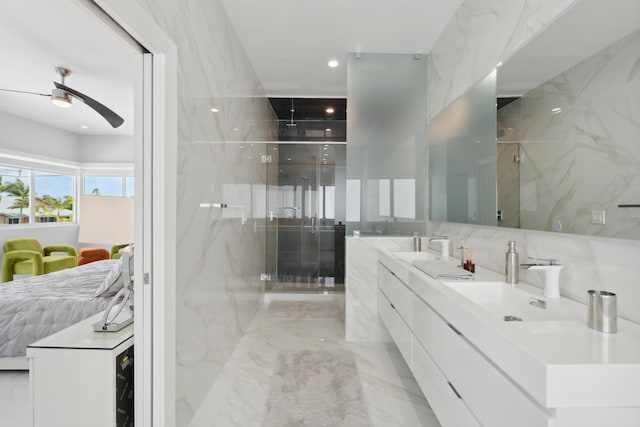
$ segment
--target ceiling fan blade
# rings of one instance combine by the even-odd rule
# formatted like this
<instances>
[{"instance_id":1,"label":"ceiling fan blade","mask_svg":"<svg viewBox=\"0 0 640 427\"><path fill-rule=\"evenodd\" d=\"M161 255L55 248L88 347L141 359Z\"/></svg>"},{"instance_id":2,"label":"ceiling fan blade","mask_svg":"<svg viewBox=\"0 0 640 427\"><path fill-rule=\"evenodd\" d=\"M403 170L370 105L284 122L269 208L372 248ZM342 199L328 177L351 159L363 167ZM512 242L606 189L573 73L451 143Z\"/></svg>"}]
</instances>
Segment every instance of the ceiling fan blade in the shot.
<instances>
[{"instance_id":1,"label":"ceiling fan blade","mask_svg":"<svg viewBox=\"0 0 640 427\"><path fill-rule=\"evenodd\" d=\"M49 97L52 95L50 94L46 94L34 92L26 91L15 90L7 89L0 88L0 91L3 91L17 93L30 94Z\"/></svg>"},{"instance_id":2,"label":"ceiling fan blade","mask_svg":"<svg viewBox=\"0 0 640 427\"><path fill-rule=\"evenodd\" d=\"M56 88L63 90L75 97L79 99L97 112L107 120L113 128L117 128L124 123L124 119L114 112L114 111L92 98L63 84L54 81Z\"/></svg>"}]
</instances>

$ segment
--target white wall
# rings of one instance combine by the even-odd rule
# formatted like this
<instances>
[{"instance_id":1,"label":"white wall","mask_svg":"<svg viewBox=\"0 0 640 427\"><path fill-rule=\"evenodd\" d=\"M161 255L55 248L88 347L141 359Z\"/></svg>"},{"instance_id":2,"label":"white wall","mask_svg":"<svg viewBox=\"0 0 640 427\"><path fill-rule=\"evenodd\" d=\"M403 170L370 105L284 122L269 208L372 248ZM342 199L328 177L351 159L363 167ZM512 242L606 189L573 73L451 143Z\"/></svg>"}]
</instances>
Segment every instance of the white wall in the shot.
<instances>
[{"instance_id":1,"label":"white wall","mask_svg":"<svg viewBox=\"0 0 640 427\"><path fill-rule=\"evenodd\" d=\"M456 247L461 240L465 240L468 247L477 244L475 263L501 273L504 269L504 255L508 240L516 240L522 257L530 256L548 258L557 258L565 267L561 273L561 294L585 304L587 289L609 290L618 294L618 315L640 323L640 312L637 308L637 303L640 299L640 284L637 273L637 261L640 257L640 242L627 240L467 225L442 222L438 223L429 222L427 232L448 235L452 240L452 246ZM432 50L429 79L429 94L430 118L435 115L492 70L498 62L504 60L530 39L538 31L554 20L573 0L540 1L536 0L466 0ZM542 275L537 272L522 272L520 279L543 287Z\"/></svg>"},{"instance_id":2,"label":"white wall","mask_svg":"<svg viewBox=\"0 0 640 427\"><path fill-rule=\"evenodd\" d=\"M99 136L82 136L79 138L78 151L78 161L85 163L134 163L134 140L133 136L115 136L101 135Z\"/></svg>"},{"instance_id":3,"label":"white wall","mask_svg":"<svg viewBox=\"0 0 640 427\"><path fill-rule=\"evenodd\" d=\"M189 2L169 0L138 0L176 45L178 53L178 171L176 313L176 361L176 425L185 426L190 423L252 319L263 299L264 283L260 281L260 272L264 271L266 255L266 215L251 216L250 189L258 187L265 191L267 171L266 165L261 163L260 156L268 148L264 142L275 137L275 118L252 66L223 9L219 0ZM247 209L236 209L199 208L199 203L213 203L244 204ZM210 108L215 106L219 113L211 113Z\"/></svg>"},{"instance_id":4,"label":"white wall","mask_svg":"<svg viewBox=\"0 0 640 427\"><path fill-rule=\"evenodd\" d=\"M80 139L78 135L29 120L2 112L0 112L0 149L5 149L35 155L42 157L51 157L57 159L76 162L80 160L78 147Z\"/></svg>"}]
</instances>

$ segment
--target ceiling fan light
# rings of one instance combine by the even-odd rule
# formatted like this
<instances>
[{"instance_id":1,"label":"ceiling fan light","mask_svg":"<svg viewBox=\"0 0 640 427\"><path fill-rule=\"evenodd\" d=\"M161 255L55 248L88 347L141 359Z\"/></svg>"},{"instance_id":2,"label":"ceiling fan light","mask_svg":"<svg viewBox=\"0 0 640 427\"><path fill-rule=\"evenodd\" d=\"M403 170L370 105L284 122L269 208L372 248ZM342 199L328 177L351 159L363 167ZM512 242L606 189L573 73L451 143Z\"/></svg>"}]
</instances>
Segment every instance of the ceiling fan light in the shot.
<instances>
[{"instance_id":1,"label":"ceiling fan light","mask_svg":"<svg viewBox=\"0 0 640 427\"><path fill-rule=\"evenodd\" d=\"M51 102L55 105L61 108L70 108L72 105L71 97L68 93L60 89L54 88L51 95Z\"/></svg>"}]
</instances>

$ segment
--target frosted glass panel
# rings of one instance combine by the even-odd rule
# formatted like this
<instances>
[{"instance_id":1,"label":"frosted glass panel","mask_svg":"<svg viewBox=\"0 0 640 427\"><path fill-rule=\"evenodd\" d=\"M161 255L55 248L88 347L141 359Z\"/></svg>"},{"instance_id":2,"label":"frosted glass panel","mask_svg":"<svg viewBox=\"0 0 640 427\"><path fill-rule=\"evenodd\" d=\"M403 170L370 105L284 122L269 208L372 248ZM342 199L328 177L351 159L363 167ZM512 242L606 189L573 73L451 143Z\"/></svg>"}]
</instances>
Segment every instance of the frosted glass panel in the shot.
<instances>
[{"instance_id":1,"label":"frosted glass panel","mask_svg":"<svg viewBox=\"0 0 640 427\"><path fill-rule=\"evenodd\" d=\"M415 219L415 179L396 179L393 183L394 216L400 218Z\"/></svg>"},{"instance_id":2,"label":"frosted glass panel","mask_svg":"<svg viewBox=\"0 0 640 427\"><path fill-rule=\"evenodd\" d=\"M379 180L379 216L391 216L390 205L390 200L391 196L390 187L390 180L386 179L381 179L383 180Z\"/></svg>"},{"instance_id":3,"label":"frosted glass panel","mask_svg":"<svg viewBox=\"0 0 640 427\"><path fill-rule=\"evenodd\" d=\"M347 180L358 180L358 189L353 185L347 193L347 236L357 229L363 235L411 236L414 232L425 234L426 190L426 143L427 57L410 54L376 54L362 53L360 60L351 54L348 64L348 105L349 117L347 125Z\"/></svg>"},{"instance_id":4,"label":"frosted glass panel","mask_svg":"<svg viewBox=\"0 0 640 427\"><path fill-rule=\"evenodd\" d=\"M443 221L490 225L497 225L497 212L496 189L497 171L495 86L496 76L494 71L430 121L428 128L429 138L430 218L434 221Z\"/></svg>"},{"instance_id":5,"label":"frosted glass panel","mask_svg":"<svg viewBox=\"0 0 640 427\"><path fill-rule=\"evenodd\" d=\"M346 189L347 201L347 214L346 218L347 222L360 222L360 180L356 179L347 179Z\"/></svg>"}]
</instances>

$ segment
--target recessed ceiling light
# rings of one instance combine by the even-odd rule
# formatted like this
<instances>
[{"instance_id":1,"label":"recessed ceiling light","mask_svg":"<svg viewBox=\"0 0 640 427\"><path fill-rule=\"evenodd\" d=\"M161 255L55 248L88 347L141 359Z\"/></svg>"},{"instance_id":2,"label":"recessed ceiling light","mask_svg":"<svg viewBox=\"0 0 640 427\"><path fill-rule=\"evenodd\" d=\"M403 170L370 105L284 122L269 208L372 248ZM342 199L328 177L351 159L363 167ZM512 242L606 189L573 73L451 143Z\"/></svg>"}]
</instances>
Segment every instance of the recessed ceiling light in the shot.
<instances>
[{"instance_id":1,"label":"recessed ceiling light","mask_svg":"<svg viewBox=\"0 0 640 427\"><path fill-rule=\"evenodd\" d=\"M326 128L325 130L326 132L330 132L333 130L330 128Z\"/></svg>"},{"instance_id":2,"label":"recessed ceiling light","mask_svg":"<svg viewBox=\"0 0 640 427\"><path fill-rule=\"evenodd\" d=\"M83 129L88 129L88 126L86 125L81 125L80 127Z\"/></svg>"},{"instance_id":3,"label":"recessed ceiling light","mask_svg":"<svg viewBox=\"0 0 640 427\"><path fill-rule=\"evenodd\" d=\"M239 131L239 128L233 128L233 131Z\"/></svg>"},{"instance_id":4,"label":"recessed ceiling light","mask_svg":"<svg viewBox=\"0 0 640 427\"><path fill-rule=\"evenodd\" d=\"M333 107L328 107L325 111L327 112L325 113L332 114L333 114L335 110L334 109Z\"/></svg>"},{"instance_id":5,"label":"recessed ceiling light","mask_svg":"<svg viewBox=\"0 0 640 427\"><path fill-rule=\"evenodd\" d=\"M213 107L209 109L211 110L210 111L215 113L219 112L219 109Z\"/></svg>"},{"instance_id":6,"label":"recessed ceiling light","mask_svg":"<svg viewBox=\"0 0 640 427\"><path fill-rule=\"evenodd\" d=\"M325 146L324 148L323 146L323 150L325 150L325 151L329 149Z\"/></svg>"},{"instance_id":7,"label":"recessed ceiling light","mask_svg":"<svg viewBox=\"0 0 640 427\"><path fill-rule=\"evenodd\" d=\"M328 66L332 68L336 68L339 64L337 60L333 59L332 59L328 61Z\"/></svg>"},{"instance_id":8,"label":"recessed ceiling light","mask_svg":"<svg viewBox=\"0 0 640 427\"><path fill-rule=\"evenodd\" d=\"M559 107L555 107L557 108L554 108L550 111L554 114L557 114L562 112L562 109Z\"/></svg>"},{"instance_id":9,"label":"recessed ceiling light","mask_svg":"<svg viewBox=\"0 0 640 427\"><path fill-rule=\"evenodd\" d=\"M291 158L287 158L288 162L289 161L293 160Z\"/></svg>"}]
</instances>

